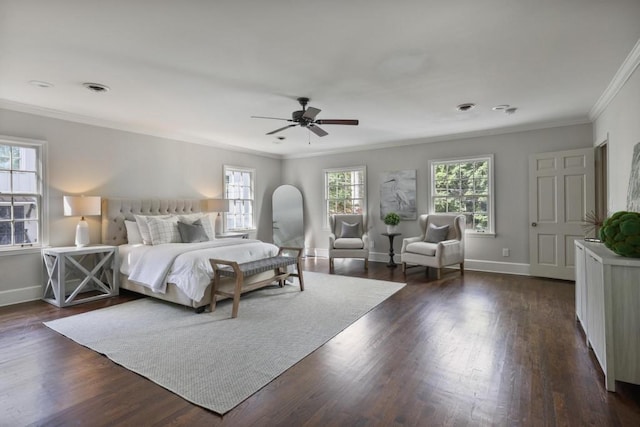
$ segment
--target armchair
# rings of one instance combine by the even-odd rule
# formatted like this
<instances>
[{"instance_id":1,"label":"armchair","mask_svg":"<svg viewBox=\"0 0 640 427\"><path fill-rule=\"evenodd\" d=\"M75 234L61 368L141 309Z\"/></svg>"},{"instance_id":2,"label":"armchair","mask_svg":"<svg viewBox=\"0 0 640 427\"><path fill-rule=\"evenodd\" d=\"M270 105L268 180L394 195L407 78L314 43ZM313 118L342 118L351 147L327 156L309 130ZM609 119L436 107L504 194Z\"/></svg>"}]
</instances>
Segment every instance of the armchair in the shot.
<instances>
[{"instance_id":1,"label":"armchair","mask_svg":"<svg viewBox=\"0 0 640 427\"><path fill-rule=\"evenodd\" d=\"M330 272L334 271L334 258L364 258L364 269L368 269L369 244L366 223L366 216L359 214L335 214L330 216L329 221L330 225L329 246L329 254Z\"/></svg>"},{"instance_id":2,"label":"armchair","mask_svg":"<svg viewBox=\"0 0 640 427\"><path fill-rule=\"evenodd\" d=\"M432 267L437 268L437 278L440 279L441 269L445 266L456 264L460 264L460 274L464 275L464 233L466 222L465 216L460 214L425 214L419 216L418 221L422 231L420 236L402 239L401 259L403 271L405 273L408 265Z\"/></svg>"}]
</instances>

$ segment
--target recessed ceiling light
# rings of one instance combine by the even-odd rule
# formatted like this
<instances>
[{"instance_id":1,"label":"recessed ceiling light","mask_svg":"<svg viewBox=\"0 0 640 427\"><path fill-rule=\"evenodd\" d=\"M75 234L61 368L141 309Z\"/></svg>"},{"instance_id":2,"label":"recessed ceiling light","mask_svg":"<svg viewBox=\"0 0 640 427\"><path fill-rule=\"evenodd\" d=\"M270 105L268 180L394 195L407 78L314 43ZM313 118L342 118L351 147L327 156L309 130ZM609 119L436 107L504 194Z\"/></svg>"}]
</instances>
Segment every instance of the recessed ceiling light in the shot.
<instances>
[{"instance_id":1,"label":"recessed ceiling light","mask_svg":"<svg viewBox=\"0 0 640 427\"><path fill-rule=\"evenodd\" d=\"M86 82L88 83L83 83L83 86L89 90L94 92L103 93L108 91L111 89L107 86L99 83L94 83Z\"/></svg>"},{"instance_id":2,"label":"recessed ceiling light","mask_svg":"<svg viewBox=\"0 0 640 427\"><path fill-rule=\"evenodd\" d=\"M497 111L505 110L509 108L511 106L507 104L502 104L500 105L499 105L492 107L492 110Z\"/></svg>"},{"instance_id":3,"label":"recessed ceiling light","mask_svg":"<svg viewBox=\"0 0 640 427\"><path fill-rule=\"evenodd\" d=\"M515 113L517 110L517 108L515 107L511 107L504 110L505 113L510 115Z\"/></svg>"},{"instance_id":4,"label":"recessed ceiling light","mask_svg":"<svg viewBox=\"0 0 640 427\"><path fill-rule=\"evenodd\" d=\"M476 104L472 103L465 103L458 105L456 108L458 111L465 112L470 110L474 108Z\"/></svg>"},{"instance_id":5,"label":"recessed ceiling light","mask_svg":"<svg viewBox=\"0 0 640 427\"><path fill-rule=\"evenodd\" d=\"M37 87L44 88L49 88L54 86L53 84L48 82L36 80L32 80L28 82L30 84Z\"/></svg>"}]
</instances>

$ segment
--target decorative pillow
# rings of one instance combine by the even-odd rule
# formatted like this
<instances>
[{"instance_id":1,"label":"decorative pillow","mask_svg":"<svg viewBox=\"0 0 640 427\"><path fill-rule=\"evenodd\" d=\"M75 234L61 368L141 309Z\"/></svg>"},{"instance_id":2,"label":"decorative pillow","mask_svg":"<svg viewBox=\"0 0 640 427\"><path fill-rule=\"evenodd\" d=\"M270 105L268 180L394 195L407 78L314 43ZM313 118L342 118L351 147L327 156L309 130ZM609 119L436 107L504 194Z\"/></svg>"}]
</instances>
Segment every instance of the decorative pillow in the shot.
<instances>
[{"instance_id":1,"label":"decorative pillow","mask_svg":"<svg viewBox=\"0 0 640 427\"><path fill-rule=\"evenodd\" d=\"M197 213L193 214L179 215L178 220L186 224L193 224L195 221L200 220L205 232L208 237L208 240L215 240L215 232L214 227L215 217L213 214L201 213Z\"/></svg>"},{"instance_id":2,"label":"decorative pillow","mask_svg":"<svg viewBox=\"0 0 640 427\"><path fill-rule=\"evenodd\" d=\"M200 242L209 241L209 237L205 231L202 223L200 219L199 219L190 224L179 221L177 223L180 236L183 243L196 243Z\"/></svg>"},{"instance_id":3,"label":"decorative pillow","mask_svg":"<svg viewBox=\"0 0 640 427\"><path fill-rule=\"evenodd\" d=\"M170 243L182 243L177 223L178 223L178 217L173 217L162 219L152 216L147 218L147 223L151 238L152 244L155 245Z\"/></svg>"},{"instance_id":4,"label":"decorative pillow","mask_svg":"<svg viewBox=\"0 0 640 427\"><path fill-rule=\"evenodd\" d=\"M167 219L171 217L171 215L159 215L155 216L147 215L134 215L136 222L137 223L142 240L145 245L153 245L147 222L147 218L152 218Z\"/></svg>"},{"instance_id":5,"label":"decorative pillow","mask_svg":"<svg viewBox=\"0 0 640 427\"><path fill-rule=\"evenodd\" d=\"M139 244L143 243L143 241L138 225L136 221L124 220L127 233L127 239L129 244Z\"/></svg>"},{"instance_id":6,"label":"decorative pillow","mask_svg":"<svg viewBox=\"0 0 640 427\"><path fill-rule=\"evenodd\" d=\"M340 238L359 238L361 237L359 229L361 224L357 223L351 224L344 222L342 222Z\"/></svg>"},{"instance_id":7,"label":"decorative pillow","mask_svg":"<svg viewBox=\"0 0 640 427\"><path fill-rule=\"evenodd\" d=\"M427 242L433 243L437 243L446 240L449 230L449 225L445 225L440 227L438 227L432 224L429 224L426 235L425 240Z\"/></svg>"}]
</instances>

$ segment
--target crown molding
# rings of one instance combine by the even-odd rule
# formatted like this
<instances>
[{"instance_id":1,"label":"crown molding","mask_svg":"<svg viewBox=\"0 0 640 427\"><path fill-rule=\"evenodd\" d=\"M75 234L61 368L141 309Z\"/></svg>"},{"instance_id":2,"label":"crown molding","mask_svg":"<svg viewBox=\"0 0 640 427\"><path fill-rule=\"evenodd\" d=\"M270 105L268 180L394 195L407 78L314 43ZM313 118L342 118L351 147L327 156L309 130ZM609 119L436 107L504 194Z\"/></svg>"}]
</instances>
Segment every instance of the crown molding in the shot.
<instances>
[{"instance_id":1,"label":"crown molding","mask_svg":"<svg viewBox=\"0 0 640 427\"><path fill-rule=\"evenodd\" d=\"M589 119L593 122L599 117L618 93L640 64L640 38L620 67L608 86L589 112Z\"/></svg>"},{"instance_id":2,"label":"crown molding","mask_svg":"<svg viewBox=\"0 0 640 427\"><path fill-rule=\"evenodd\" d=\"M448 134L430 137L421 138L417 137L409 140L401 141L391 141L363 146L355 146L338 149L286 155L281 156L284 159L294 159L316 157L354 152L367 151L390 148L396 148L406 146L413 146L446 141L453 141L495 135L499 135L553 128L585 124L592 123L587 116L582 117L576 117L563 120L538 122L506 127L452 134Z\"/></svg>"},{"instance_id":3,"label":"crown molding","mask_svg":"<svg viewBox=\"0 0 640 427\"><path fill-rule=\"evenodd\" d=\"M278 159L282 159L282 155L264 152L226 144L211 140L173 132L166 132L155 129L132 125L76 114L64 112L58 110L30 105L4 99L0 99L0 108L8 110L52 118L67 121L117 130L178 141L191 143L219 148L231 151Z\"/></svg>"},{"instance_id":4,"label":"crown molding","mask_svg":"<svg viewBox=\"0 0 640 427\"><path fill-rule=\"evenodd\" d=\"M165 132L154 129L114 122L89 116L68 113L52 109L0 99L0 108L30 114L101 127L150 136L214 147L232 151L276 159L292 159L316 157L346 153L419 145L438 142L459 140L486 136L497 135L591 123L588 117L575 117L562 120L538 122L506 127L420 138L419 136L402 141L388 141L376 144L352 146L338 149L320 150L313 152L290 154L277 154L230 145L202 138L171 132Z\"/></svg>"}]
</instances>

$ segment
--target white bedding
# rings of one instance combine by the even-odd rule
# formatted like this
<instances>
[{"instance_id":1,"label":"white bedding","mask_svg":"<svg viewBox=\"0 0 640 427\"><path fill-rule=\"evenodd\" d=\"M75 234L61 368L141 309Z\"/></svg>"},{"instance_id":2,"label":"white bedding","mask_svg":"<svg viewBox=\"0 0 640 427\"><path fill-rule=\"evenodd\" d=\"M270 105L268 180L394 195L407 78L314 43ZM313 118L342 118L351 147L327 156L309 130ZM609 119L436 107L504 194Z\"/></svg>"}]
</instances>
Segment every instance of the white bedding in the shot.
<instances>
[{"instance_id":1,"label":"white bedding","mask_svg":"<svg viewBox=\"0 0 640 427\"><path fill-rule=\"evenodd\" d=\"M123 245L119 247L121 263L120 272L128 276L128 279L151 289L155 292L165 293L167 283L173 283L187 296L196 301L201 300L213 275L213 271L209 262L209 258L214 258L245 262L276 255L278 251L278 247L272 244L250 239L220 239L212 241L195 243L172 243L152 246L148 245Z\"/></svg>"}]
</instances>

